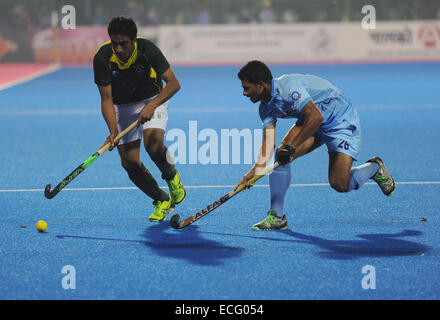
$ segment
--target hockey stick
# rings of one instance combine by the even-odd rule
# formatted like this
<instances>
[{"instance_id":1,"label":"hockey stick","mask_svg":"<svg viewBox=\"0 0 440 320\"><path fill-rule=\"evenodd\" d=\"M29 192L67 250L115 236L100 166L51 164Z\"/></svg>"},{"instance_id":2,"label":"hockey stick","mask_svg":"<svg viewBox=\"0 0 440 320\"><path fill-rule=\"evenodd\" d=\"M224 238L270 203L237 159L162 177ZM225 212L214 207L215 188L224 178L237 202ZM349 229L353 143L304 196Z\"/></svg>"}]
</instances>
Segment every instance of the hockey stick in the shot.
<instances>
[{"instance_id":1,"label":"hockey stick","mask_svg":"<svg viewBox=\"0 0 440 320\"><path fill-rule=\"evenodd\" d=\"M98 158L110 148L110 141L104 145L96 152L75 169L65 178L51 191L51 184L46 185L44 193L46 198L51 199L57 195L61 190L75 178L90 165ZM128 127L123 131L116 136L114 140L115 143L120 140L123 136L133 129L133 128L139 124L137 120Z\"/></svg>"},{"instance_id":2,"label":"hockey stick","mask_svg":"<svg viewBox=\"0 0 440 320\"><path fill-rule=\"evenodd\" d=\"M179 222L180 217L177 213L173 215L170 221L170 225L175 229L181 229L196 221L200 219L206 215L210 212L217 208L236 195L244 189L243 185L236 189L238 190L233 190L227 194L226 194L219 199L210 204L193 215ZM275 169L279 165L277 162L272 165L264 170L262 173L251 178L248 182L250 184L254 183Z\"/></svg>"}]
</instances>

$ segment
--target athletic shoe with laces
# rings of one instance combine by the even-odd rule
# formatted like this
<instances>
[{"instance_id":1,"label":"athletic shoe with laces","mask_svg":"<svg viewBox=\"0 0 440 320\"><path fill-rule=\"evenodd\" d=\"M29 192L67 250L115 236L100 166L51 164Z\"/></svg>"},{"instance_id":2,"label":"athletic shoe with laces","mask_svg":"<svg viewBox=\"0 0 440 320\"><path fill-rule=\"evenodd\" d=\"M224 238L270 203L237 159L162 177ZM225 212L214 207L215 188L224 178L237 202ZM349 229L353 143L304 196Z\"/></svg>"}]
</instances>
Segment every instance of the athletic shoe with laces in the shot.
<instances>
[{"instance_id":1,"label":"athletic shoe with laces","mask_svg":"<svg viewBox=\"0 0 440 320\"><path fill-rule=\"evenodd\" d=\"M186 192L181 182L180 176L179 172L176 172L175 177L170 180L166 181L168 185L170 193L171 198L175 204L177 204L181 203L184 199L186 195Z\"/></svg>"},{"instance_id":2,"label":"athletic shoe with laces","mask_svg":"<svg viewBox=\"0 0 440 320\"><path fill-rule=\"evenodd\" d=\"M252 226L253 231L254 230L281 230L288 229L288 224L287 219L285 215L284 214L282 218L279 218L276 214L274 210L269 210L267 218L260 222Z\"/></svg>"},{"instance_id":3,"label":"athletic shoe with laces","mask_svg":"<svg viewBox=\"0 0 440 320\"><path fill-rule=\"evenodd\" d=\"M164 221L166 217L166 215L174 211L175 207L175 206L172 200L167 200L169 201L154 201L153 204L154 208L154 212L150 215L149 220L157 222L158 221Z\"/></svg>"},{"instance_id":4,"label":"athletic shoe with laces","mask_svg":"<svg viewBox=\"0 0 440 320\"><path fill-rule=\"evenodd\" d=\"M386 196L390 196L394 193L395 189L395 182L393 178L387 170L382 159L376 156L366 161L369 162L373 162L378 164L379 168L376 173L371 179L373 179L380 187L382 191Z\"/></svg>"}]
</instances>

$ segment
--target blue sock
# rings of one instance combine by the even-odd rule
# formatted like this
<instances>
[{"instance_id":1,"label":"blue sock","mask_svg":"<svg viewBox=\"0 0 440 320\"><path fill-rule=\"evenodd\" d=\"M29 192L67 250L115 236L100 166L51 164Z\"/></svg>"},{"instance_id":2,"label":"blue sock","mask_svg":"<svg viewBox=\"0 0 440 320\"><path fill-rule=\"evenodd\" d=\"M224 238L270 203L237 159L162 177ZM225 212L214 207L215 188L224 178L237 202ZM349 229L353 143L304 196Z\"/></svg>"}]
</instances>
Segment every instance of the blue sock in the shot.
<instances>
[{"instance_id":1,"label":"blue sock","mask_svg":"<svg viewBox=\"0 0 440 320\"><path fill-rule=\"evenodd\" d=\"M351 168L351 176L349 190L347 191L357 190L376 173L379 168L379 164L372 162L368 162L364 164L356 167Z\"/></svg>"},{"instance_id":2,"label":"blue sock","mask_svg":"<svg viewBox=\"0 0 440 320\"><path fill-rule=\"evenodd\" d=\"M269 179L271 199L271 210L274 210L280 219L284 214L284 202L285 196L290 184L291 178L291 170L290 163L284 166L279 166L269 175Z\"/></svg>"}]
</instances>

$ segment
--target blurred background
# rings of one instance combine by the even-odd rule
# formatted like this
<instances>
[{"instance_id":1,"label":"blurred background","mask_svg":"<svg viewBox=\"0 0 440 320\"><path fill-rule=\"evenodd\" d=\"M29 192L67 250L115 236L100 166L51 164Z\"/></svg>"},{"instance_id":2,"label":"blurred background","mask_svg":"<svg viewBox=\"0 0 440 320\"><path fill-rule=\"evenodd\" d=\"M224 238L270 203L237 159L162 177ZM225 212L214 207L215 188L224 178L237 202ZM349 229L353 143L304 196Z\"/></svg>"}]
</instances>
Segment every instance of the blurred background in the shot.
<instances>
[{"instance_id":1,"label":"blurred background","mask_svg":"<svg viewBox=\"0 0 440 320\"><path fill-rule=\"evenodd\" d=\"M78 25L105 25L113 15L130 15L139 25L184 24L223 24L246 23L272 23L360 21L362 19L361 8L366 5L373 5L376 9L378 20L399 20L440 19L440 2L436 0L291 0L144 0L115 1L109 0L71 0L67 1L53 0L2 0L0 4L0 25L18 28L46 27L51 25L51 12L60 12L61 7L67 4L73 5L76 9Z\"/></svg>"},{"instance_id":2,"label":"blurred background","mask_svg":"<svg viewBox=\"0 0 440 320\"><path fill-rule=\"evenodd\" d=\"M391 60L431 60L439 58L440 26L440 0L221 0L137 0L123 1L101 0L0 0L0 62L24 62L28 61L75 64L90 64L94 53L99 46L108 39L105 26L113 15L126 15L132 17L138 25L139 35L149 38L158 44L174 64L239 64L251 57L274 63L332 62ZM75 30L61 29L62 7L69 4L75 8ZM361 10L366 4L375 8L376 29L365 30L360 26L365 15Z\"/></svg>"}]
</instances>

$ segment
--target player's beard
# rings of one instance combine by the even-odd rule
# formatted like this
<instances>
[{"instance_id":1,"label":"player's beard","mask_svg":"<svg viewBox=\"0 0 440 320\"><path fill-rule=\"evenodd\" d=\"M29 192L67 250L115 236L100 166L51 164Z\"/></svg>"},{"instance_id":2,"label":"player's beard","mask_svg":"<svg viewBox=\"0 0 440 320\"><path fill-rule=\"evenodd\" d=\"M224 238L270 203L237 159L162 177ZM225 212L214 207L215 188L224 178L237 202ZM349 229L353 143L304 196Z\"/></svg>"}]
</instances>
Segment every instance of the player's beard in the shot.
<instances>
[{"instance_id":1,"label":"player's beard","mask_svg":"<svg viewBox=\"0 0 440 320\"><path fill-rule=\"evenodd\" d=\"M271 98L271 94L265 90L267 89L265 87L262 92L258 95L258 99L253 103L258 102L269 102Z\"/></svg>"},{"instance_id":2,"label":"player's beard","mask_svg":"<svg viewBox=\"0 0 440 320\"><path fill-rule=\"evenodd\" d=\"M122 52L124 53L117 54L118 58L121 60L127 62L131 55L130 52Z\"/></svg>"},{"instance_id":3,"label":"player's beard","mask_svg":"<svg viewBox=\"0 0 440 320\"><path fill-rule=\"evenodd\" d=\"M260 101L260 98L258 97L249 97L249 99L250 99L252 103L256 103Z\"/></svg>"}]
</instances>

